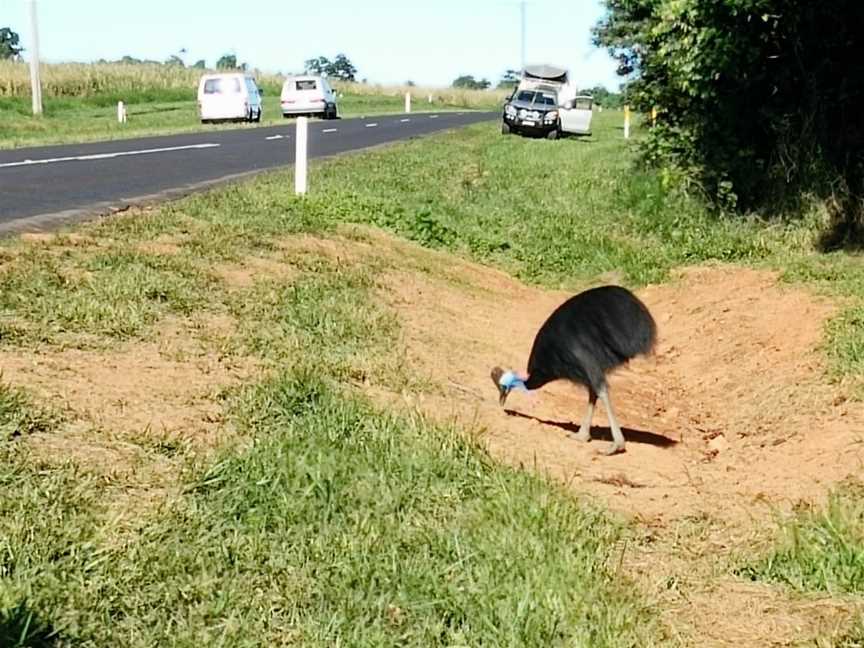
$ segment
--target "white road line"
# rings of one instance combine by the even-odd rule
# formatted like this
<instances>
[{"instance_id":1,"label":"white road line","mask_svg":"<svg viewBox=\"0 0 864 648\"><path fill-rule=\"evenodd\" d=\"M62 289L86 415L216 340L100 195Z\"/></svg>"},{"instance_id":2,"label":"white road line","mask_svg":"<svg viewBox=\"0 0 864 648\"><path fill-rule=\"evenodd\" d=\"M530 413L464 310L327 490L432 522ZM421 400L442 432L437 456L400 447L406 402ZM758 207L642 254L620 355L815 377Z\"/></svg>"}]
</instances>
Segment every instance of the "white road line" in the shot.
<instances>
[{"instance_id":1,"label":"white road line","mask_svg":"<svg viewBox=\"0 0 864 648\"><path fill-rule=\"evenodd\" d=\"M105 159L109 159L117 157L183 150L212 148L222 146L217 143L206 143L202 144L180 146L116 152L64 157L40 159L28 159L18 162L4 163L0 163L0 168L9 167L26 166L40 164L47 164L59 162L74 161L84 161Z\"/></svg>"},{"instance_id":2,"label":"white road line","mask_svg":"<svg viewBox=\"0 0 864 648\"><path fill-rule=\"evenodd\" d=\"M336 132L339 130L336 128L327 128L329 129L324 129L320 132L325 133L329 133Z\"/></svg>"},{"instance_id":3,"label":"white road line","mask_svg":"<svg viewBox=\"0 0 864 648\"><path fill-rule=\"evenodd\" d=\"M282 139L283 137L283 135L282 135L276 134L278 135L270 136L269 136L264 139L269 140L275 140Z\"/></svg>"},{"instance_id":4,"label":"white road line","mask_svg":"<svg viewBox=\"0 0 864 648\"><path fill-rule=\"evenodd\" d=\"M365 125L365 127L369 128L378 126L378 124L376 123L369 123Z\"/></svg>"},{"instance_id":5,"label":"white road line","mask_svg":"<svg viewBox=\"0 0 864 648\"><path fill-rule=\"evenodd\" d=\"M438 115L430 115L430 117L428 118L433 119L438 118Z\"/></svg>"},{"instance_id":6,"label":"white road line","mask_svg":"<svg viewBox=\"0 0 864 648\"><path fill-rule=\"evenodd\" d=\"M409 122L411 121L410 118L403 118L405 119L401 119L400 122L405 123L405 122Z\"/></svg>"}]
</instances>

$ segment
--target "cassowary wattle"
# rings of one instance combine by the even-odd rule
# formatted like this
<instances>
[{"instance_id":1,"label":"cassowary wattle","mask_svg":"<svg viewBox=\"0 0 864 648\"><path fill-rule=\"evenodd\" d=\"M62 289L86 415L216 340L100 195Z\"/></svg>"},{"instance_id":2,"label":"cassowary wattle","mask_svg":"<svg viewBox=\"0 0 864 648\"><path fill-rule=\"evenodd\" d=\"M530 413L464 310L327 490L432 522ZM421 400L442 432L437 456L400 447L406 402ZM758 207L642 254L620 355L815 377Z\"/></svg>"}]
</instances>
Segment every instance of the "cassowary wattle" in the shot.
<instances>
[{"instance_id":1,"label":"cassowary wattle","mask_svg":"<svg viewBox=\"0 0 864 648\"><path fill-rule=\"evenodd\" d=\"M512 371L505 371L499 367L492 368L491 376L499 391L499 403L503 406L510 391L517 389L527 390L524 380L518 376Z\"/></svg>"},{"instance_id":2,"label":"cassowary wattle","mask_svg":"<svg viewBox=\"0 0 864 648\"><path fill-rule=\"evenodd\" d=\"M554 380L567 380L587 387L589 394L588 407L575 438L585 441L589 440L594 407L598 398L603 401L609 420L613 441L606 455L624 451L625 441L611 406L606 379L607 373L624 364L634 357L652 352L656 339L656 324L646 306L631 292L621 286L602 286L579 293L559 306L542 325L535 338L528 363L528 376L523 379L512 371L506 371L496 366L490 373L499 393L499 403L503 406L512 389L535 390Z\"/></svg>"}]
</instances>

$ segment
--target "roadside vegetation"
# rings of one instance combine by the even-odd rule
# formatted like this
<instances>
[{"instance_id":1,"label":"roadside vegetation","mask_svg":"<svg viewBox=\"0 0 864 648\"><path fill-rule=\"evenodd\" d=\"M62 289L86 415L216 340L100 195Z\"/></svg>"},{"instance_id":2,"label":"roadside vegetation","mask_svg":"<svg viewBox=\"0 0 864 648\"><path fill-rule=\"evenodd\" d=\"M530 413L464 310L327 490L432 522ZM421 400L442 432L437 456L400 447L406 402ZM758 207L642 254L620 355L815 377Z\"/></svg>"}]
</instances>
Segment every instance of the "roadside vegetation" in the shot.
<instances>
[{"instance_id":1,"label":"roadside vegetation","mask_svg":"<svg viewBox=\"0 0 864 648\"><path fill-rule=\"evenodd\" d=\"M28 68L24 62L0 61L0 148L133 137L137 136L256 126L235 124L201 125L198 119L196 98L198 79L206 70L175 65L147 64L47 64L42 66L44 116L37 118L32 117ZM504 91L484 91L453 88L446 89L403 86L390 87L355 82L335 81L334 86L340 95L340 115L346 117L403 112L405 91L413 92L413 110L498 109ZM255 75L264 93L263 125L290 123L281 116L279 101L283 77L276 75ZM117 101L124 101L129 120L124 124L116 122Z\"/></svg>"},{"instance_id":2,"label":"roadside vegetation","mask_svg":"<svg viewBox=\"0 0 864 648\"><path fill-rule=\"evenodd\" d=\"M379 297L377 276L389 267L441 272L427 261L374 253L362 259L309 244L305 236L364 241L364 228L379 211L360 184L373 168L387 169L405 155L411 164L401 178L455 208L464 187L431 170L454 143L466 137L471 146L452 153L466 181L475 173L462 165L500 147L494 169L517 153L489 124L464 131L313 167L315 191L304 201L285 191L291 174L283 172L153 209L78 227L62 235L8 240L1 249L2 353L84 359L87 367L107 366L154 344L172 362L194 363L203 355L250 367L243 380L214 386L214 433L203 439L134 427L130 403L114 423L72 401L48 402L38 386L4 383L0 410L0 636L23 645L285 645L373 644L418 646L463 644L649 646L661 637L647 603L617 566L617 540L630 532L622 522L529 471L507 468L490 459L469 431L372 402L356 385L420 392L437 389L402 357L398 323ZM433 216L412 237L441 248ZM339 174L349 188L325 201L324 190ZM399 188L392 184L380 206L395 206Z\"/></svg>"},{"instance_id":3,"label":"roadside vegetation","mask_svg":"<svg viewBox=\"0 0 864 648\"><path fill-rule=\"evenodd\" d=\"M808 198L817 197L831 213L832 227L821 232L822 249L860 248L864 239L864 129L856 113L864 97L864 77L859 53L864 45L864 5L856 1L790 4L781 0L746 0L710 4L698 1L606 0L606 15L594 29L595 44L606 47L619 63L619 74L631 76L627 99L644 114L656 109L657 119L641 147L644 159L700 189L708 201L725 210L740 213L755 211L780 218L807 210Z\"/></svg>"},{"instance_id":4,"label":"roadside vegetation","mask_svg":"<svg viewBox=\"0 0 864 648\"><path fill-rule=\"evenodd\" d=\"M75 228L62 235L9 240L0 249L0 349L9 361L21 354L62 354L108 365L145 344L174 359L212 357L247 370L236 380L214 385L206 440L109 424L89 409L49 402L37 385L5 383L0 402L0 636L32 636L25 645L261 644L506 645L645 646L666 641L651 605L620 569L615 542L632 532L623 522L528 471L503 467L486 456L467 431L371 400L367 390L435 390L434 378L414 374L401 352L398 323L379 297L378 276L389 267L440 273L425 259L379 253L367 227L382 229L425 246L498 267L531 283L570 290L609 280L637 286L666 280L676 266L725 261L780 270L786 279L849 298L847 309L831 326L826 347L836 379L860 381L864 343L860 322L864 274L854 254L816 252L817 240L830 215L815 201L803 218L766 221L714 213L662 173L633 167L635 153L622 137L620 112L597 113L593 136L552 142L501 136L493 122L376 151L312 164L308 197L293 197L290 172L271 173L234 186ZM827 519L837 546L854 547L860 532L855 498L836 500L827 517L803 517L796 551L784 544L738 577L765 579L809 592L839 586L855 597L857 557L822 549ZM338 241L365 244L370 252L360 259Z\"/></svg>"}]
</instances>

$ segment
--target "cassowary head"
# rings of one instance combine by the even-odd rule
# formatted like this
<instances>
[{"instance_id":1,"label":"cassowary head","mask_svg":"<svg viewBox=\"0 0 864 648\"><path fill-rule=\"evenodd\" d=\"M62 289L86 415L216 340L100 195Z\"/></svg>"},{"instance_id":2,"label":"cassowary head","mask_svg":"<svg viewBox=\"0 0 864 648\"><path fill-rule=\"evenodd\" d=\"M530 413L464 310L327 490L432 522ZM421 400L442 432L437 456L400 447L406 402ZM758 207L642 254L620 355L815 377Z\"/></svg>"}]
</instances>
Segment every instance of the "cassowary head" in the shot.
<instances>
[{"instance_id":1,"label":"cassowary head","mask_svg":"<svg viewBox=\"0 0 864 648\"><path fill-rule=\"evenodd\" d=\"M511 390L515 388L525 388L524 381L511 370L506 371L496 366L491 371L491 377L499 392L499 404L503 406Z\"/></svg>"}]
</instances>

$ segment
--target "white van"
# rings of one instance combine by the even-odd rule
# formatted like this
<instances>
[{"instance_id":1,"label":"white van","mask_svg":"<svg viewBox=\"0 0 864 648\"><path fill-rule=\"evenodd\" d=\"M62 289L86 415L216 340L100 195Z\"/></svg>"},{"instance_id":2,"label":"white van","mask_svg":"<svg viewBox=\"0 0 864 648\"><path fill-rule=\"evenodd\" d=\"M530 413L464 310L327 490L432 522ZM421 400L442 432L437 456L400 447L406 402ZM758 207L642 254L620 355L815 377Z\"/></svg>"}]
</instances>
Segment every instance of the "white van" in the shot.
<instances>
[{"instance_id":1,"label":"white van","mask_svg":"<svg viewBox=\"0 0 864 648\"><path fill-rule=\"evenodd\" d=\"M319 115L326 119L336 119L338 114L336 94L329 84L326 78L319 76L293 76L287 78L283 85L280 98L281 109L284 117L303 115Z\"/></svg>"},{"instance_id":2,"label":"white van","mask_svg":"<svg viewBox=\"0 0 864 648\"><path fill-rule=\"evenodd\" d=\"M252 76L242 73L206 74L200 79L198 90L198 105L201 123L226 120L240 120L260 122L263 111L261 93Z\"/></svg>"}]
</instances>

